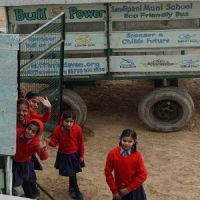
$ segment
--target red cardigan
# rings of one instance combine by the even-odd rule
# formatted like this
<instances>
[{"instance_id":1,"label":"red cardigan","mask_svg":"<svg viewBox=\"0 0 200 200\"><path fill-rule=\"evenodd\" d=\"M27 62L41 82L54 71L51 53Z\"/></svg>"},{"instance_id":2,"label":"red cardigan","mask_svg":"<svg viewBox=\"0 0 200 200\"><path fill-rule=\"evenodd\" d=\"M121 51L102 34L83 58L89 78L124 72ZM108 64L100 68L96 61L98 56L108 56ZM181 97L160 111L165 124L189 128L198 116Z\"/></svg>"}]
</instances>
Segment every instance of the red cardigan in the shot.
<instances>
[{"instance_id":1,"label":"red cardigan","mask_svg":"<svg viewBox=\"0 0 200 200\"><path fill-rule=\"evenodd\" d=\"M81 127L78 124L74 123L69 132L63 129L62 125L58 125L53 132L51 139L49 143L50 146L55 147L58 145L58 151L61 153L67 154L71 154L79 151L80 157L84 158L84 152L85 154L84 145L84 140Z\"/></svg>"},{"instance_id":2,"label":"red cardigan","mask_svg":"<svg viewBox=\"0 0 200 200\"><path fill-rule=\"evenodd\" d=\"M50 120L51 114L48 109L44 114L39 114L35 111L31 109L30 109L28 118L29 117L31 119L38 119L42 121L44 123Z\"/></svg>"},{"instance_id":3,"label":"red cardigan","mask_svg":"<svg viewBox=\"0 0 200 200\"><path fill-rule=\"evenodd\" d=\"M147 172L144 165L141 154L139 152L133 153L127 157L123 157L120 153L120 147L116 147L108 153L105 169L105 171L106 181L109 186L112 193L114 194L118 192L120 188L125 186L128 190L130 192L136 189L143 184L147 177ZM114 177L112 173L112 172L114 171Z\"/></svg>"},{"instance_id":4,"label":"red cardigan","mask_svg":"<svg viewBox=\"0 0 200 200\"><path fill-rule=\"evenodd\" d=\"M14 161L17 162L26 162L31 160L32 156L33 153L37 153L41 160L45 160L48 158L48 154L47 150L43 151L40 150L40 141L38 136L34 137L33 139L29 140L23 138L24 130L23 128L18 128L17 131L17 138L16 149L16 153L13 158Z\"/></svg>"}]
</instances>

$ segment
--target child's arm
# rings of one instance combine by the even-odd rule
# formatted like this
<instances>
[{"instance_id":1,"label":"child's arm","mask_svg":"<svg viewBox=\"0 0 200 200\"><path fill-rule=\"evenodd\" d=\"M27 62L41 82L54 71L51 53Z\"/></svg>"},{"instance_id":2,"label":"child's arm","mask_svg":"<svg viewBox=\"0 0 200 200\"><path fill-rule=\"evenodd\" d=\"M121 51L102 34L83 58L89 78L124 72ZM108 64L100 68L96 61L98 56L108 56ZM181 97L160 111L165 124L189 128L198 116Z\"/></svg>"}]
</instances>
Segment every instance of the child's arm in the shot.
<instances>
[{"instance_id":1,"label":"child's arm","mask_svg":"<svg viewBox=\"0 0 200 200\"><path fill-rule=\"evenodd\" d=\"M144 180L145 181L147 177L147 172L145 167L144 164L142 157L140 153L136 153L138 154L137 167L137 178L136 176L128 186L127 188L129 192L134 190L143 184Z\"/></svg>"},{"instance_id":2,"label":"child's arm","mask_svg":"<svg viewBox=\"0 0 200 200\"><path fill-rule=\"evenodd\" d=\"M36 152L41 160L46 160L48 157L47 144L45 140L41 140L40 143L36 148Z\"/></svg>"},{"instance_id":3,"label":"child's arm","mask_svg":"<svg viewBox=\"0 0 200 200\"><path fill-rule=\"evenodd\" d=\"M112 193L113 193L113 197L116 196L118 196L119 192L118 194L118 189L116 184L112 173L114 168L113 163L112 155L109 153L107 157L105 168L104 172L105 170L106 181L108 185L109 186Z\"/></svg>"},{"instance_id":4,"label":"child's arm","mask_svg":"<svg viewBox=\"0 0 200 200\"><path fill-rule=\"evenodd\" d=\"M52 134L51 138L49 139L50 138L45 138L46 141L48 145L52 147L56 147L58 144L59 130L59 129L60 128L56 127Z\"/></svg>"},{"instance_id":5,"label":"child's arm","mask_svg":"<svg viewBox=\"0 0 200 200\"><path fill-rule=\"evenodd\" d=\"M52 107L50 102L49 101L47 97L45 98L41 97L37 97L39 98L39 100L47 110L46 111L44 114L38 114L34 112L33 112L32 116L33 115L32 117L40 120L45 123L46 122L50 120L51 114L51 107Z\"/></svg>"},{"instance_id":6,"label":"child's arm","mask_svg":"<svg viewBox=\"0 0 200 200\"><path fill-rule=\"evenodd\" d=\"M85 150L84 143L84 139L82 131L82 130L81 128L79 134L78 138L78 142L80 157L81 161L85 160L84 159Z\"/></svg>"}]
</instances>

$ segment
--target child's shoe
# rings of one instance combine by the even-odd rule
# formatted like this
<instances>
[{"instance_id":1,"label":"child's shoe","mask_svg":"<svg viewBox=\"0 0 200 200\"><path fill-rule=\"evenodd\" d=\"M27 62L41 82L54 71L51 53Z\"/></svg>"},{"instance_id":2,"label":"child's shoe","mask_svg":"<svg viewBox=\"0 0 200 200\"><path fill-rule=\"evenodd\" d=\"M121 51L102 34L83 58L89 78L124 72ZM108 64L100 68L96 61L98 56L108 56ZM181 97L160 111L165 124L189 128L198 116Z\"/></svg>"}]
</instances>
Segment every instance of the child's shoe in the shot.
<instances>
[{"instance_id":1,"label":"child's shoe","mask_svg":"<svg viewBox=\"0 0 200 200\"><path fill-rule=\"evenodd\" d=\"M69 193L71 197L71 198L76 199L76 195L74 189L72 188L69 189Z\"/></svg>"},{"instance_id":2,"label":"child's shoe","mask_svg":"<svg viewBox=\"0 0 200 200\"><path fill-rule=\"evenodd\" d=\"M84 200L82 193L80 193L76 198L76 200Z\"/></svg>"}]
</instances>

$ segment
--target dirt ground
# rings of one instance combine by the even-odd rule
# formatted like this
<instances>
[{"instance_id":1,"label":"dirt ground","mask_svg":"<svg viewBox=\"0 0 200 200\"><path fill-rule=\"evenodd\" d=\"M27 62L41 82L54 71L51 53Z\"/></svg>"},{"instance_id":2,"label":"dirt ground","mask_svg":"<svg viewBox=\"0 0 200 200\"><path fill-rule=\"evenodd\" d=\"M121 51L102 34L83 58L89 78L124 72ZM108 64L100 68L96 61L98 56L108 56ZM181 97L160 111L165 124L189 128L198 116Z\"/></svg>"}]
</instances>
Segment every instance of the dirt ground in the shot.
<instances>
[{"instance_id":1,"label":"dirt ground","mask_svg":"<svg viewBox=\"0 0 200 200\"><path fill-rule=\"evenodd\" d=\"M88 107L88 117L86 122L86 126L93 130L93 134L85 133L86 157L86 166L82 173L78 173L78 182L86 200L111 200L111 193L105 181L104 172L105 161L107 152L118 144L118 136L124 128L132 128L138 133L139 149L143 156L148 173L148 178L144 185L148 199L149 200L199 200L200 196L200 182L199 178L200 172L200 158L199 154L200 146L200 132L199 134L200 126L199 122L200 116L200 96L199 92L200 84L200 79L192 79L190 80L181 80L180 85L188 90L194 100L195 108L195 113L193 118L188 125L178 132L168 133L162 133L150 131L138 118L137 109L138 102L143 95L153 87L153 83L149 81L109 81L101 82L95 87L79 87L74 90L81 95L86 102ZM48 160L43 162L44 170L38 173L38 183L43 187L57 200L71 199L68 195L68 178L59 176L57 171L53 168L56 153L56 149L49 148L50 156ZM42 193L39 199L44 200L49 199Z\"/></svg>"}]
</instances>

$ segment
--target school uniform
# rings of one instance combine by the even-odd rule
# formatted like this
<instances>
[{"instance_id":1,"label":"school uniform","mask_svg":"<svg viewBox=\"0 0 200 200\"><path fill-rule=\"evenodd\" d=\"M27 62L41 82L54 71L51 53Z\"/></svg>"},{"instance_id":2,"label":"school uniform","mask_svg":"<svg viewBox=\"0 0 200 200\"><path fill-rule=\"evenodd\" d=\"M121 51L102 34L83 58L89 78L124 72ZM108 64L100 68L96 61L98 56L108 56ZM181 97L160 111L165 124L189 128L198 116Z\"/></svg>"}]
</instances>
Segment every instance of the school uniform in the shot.
<instances>
[{"instance_id":1,"label":"school uniform","mask_svg":"<svg viewBox=\"0 0 200 200\"><path fill-rule=\"evenodd\" d=\"M84 157L84 141L81 127L78 124L74 123L71 128L70 130L66 130L61 124L56 127L52 135L51 139L49 143L50 146L55 147L58 145L58 150L54 167L59 170L59 174L62 176L68 176L69 178L69 189L70 195L78 200L83 200L83 196L78 187L76 173L81 172L83 167L85 166L84 161L81 162L80 159Z\"/></svg>"},{"instance_id":2,"label":"school uniform","mask_svg":"<svg viewBox=\"0 0 200 200\"><path fill-rule=\"evenodd\" d=\"M111 192L114 194L119 192L120 188L127 188L129 192L129 194L128 194L121 199L126 200L146 200L146 196L142 185L145 180L146 180L147 176L147 172L143 162L142 157L140 153L136 151L135 153L128 152L124 152L124 150L120 147L116 147L108 153L105 169L106 182L110 188ZM114 177L112 173L112 172L114 171Z\"/></svg>"},{"instance_id":3,"label":"school uniform","mask_svg":"<svg viewBox=\"0 0 200 200\"><path fill-rule=\"evenodd\" d=\"M51 139L49 143L50 146L55 147L58 145L58 150L55 163L55 168L59 170L59 174L62 176L71 176L74 174L82 171L82 169L81 169L84 165L85 164L80 162L80 157L84 158L84 141L81 127L78 124L74 123L71 128L70 130L66 130L61 126L63 125L58 125L55 129L52 135Z\"/></svg>"},{"instance_id":4,"label":"school uniform","mask_svg":"<svg viewBox=\"0 0 200 200\"><path fill-rule=\"evenodd\" d=\"M47 111L43 114L39 114L35 111L32 109L30 109L29 116L29 118L34 119L38 119L42 121L44 123L50 120L51 114L51 113L47 108Z\"/></svg>"},{"instance_id":5,"label":"school uniform","mask_svg":"<svg viewBox=\"0 0 200 200\"><path fill-rule=\"evenodd\" d=\"M22 122L18 120L17 121L17 128L22 128L23 130L24 126L25 128L28 123L29 123L30 119L31 118L26 117L24 121L25 122Z\"/></svg>"},{"instance_id":6,"label":"school uniform","mask_svg":"<svg viewBox=\"0 0 200 200\"><path fill-rule=\"evenodd\" d=\"M13 157L13 185L14 187L22 185L27 182L31 182L32 183L36 181L36 175L34 171L34 165L31 159L32 159L32 154L36 152L40 158L41 160L45 160L48 158L48 154L46 150L41 152L40 147L40 143L39 136L43 130L43 125L41 121L39 120L32 120L29 122L35 121L40 125L40 129L38 134L32 139L26 139L24 136L24 129L20 128L17 129L16 151L16 153Z\"/></svg>"}]
</instances>

